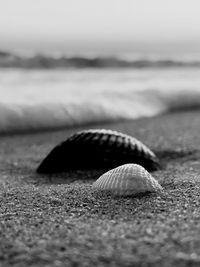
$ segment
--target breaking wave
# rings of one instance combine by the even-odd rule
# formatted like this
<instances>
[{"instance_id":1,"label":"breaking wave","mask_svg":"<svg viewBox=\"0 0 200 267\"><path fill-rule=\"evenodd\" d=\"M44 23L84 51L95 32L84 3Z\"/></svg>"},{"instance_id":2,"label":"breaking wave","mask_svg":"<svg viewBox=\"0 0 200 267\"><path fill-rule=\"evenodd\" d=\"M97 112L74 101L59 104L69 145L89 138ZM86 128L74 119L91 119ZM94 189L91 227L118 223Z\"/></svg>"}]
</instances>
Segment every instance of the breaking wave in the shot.
<instances>
[{"instance_id":1,"label":"breaking wave","mask_svg":"<svg viewBox=\"0 0 200 267\"><path fill-rule=\"evenodd\" d=\"M72 127L80 125L110 121L127 120L153 116L166 112L189 109L200 108L200 70L182 69L170 70L147 70L143 71L119 70L75 70L67 71L59 70L45 71L33 70L29 71L17 70L0 70L0 133L9 133L29 131L34 131Z\"/></svg>"}]
</instances>

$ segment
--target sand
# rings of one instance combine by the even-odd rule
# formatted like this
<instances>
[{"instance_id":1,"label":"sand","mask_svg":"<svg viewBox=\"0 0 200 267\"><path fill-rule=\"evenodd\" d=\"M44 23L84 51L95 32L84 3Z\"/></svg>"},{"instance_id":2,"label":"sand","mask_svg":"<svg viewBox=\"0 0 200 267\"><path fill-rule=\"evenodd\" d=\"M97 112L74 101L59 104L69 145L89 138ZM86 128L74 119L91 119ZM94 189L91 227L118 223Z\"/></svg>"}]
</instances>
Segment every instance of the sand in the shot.
<instances>
[{"instance_id":1,"label":"sand","mask_svg":"<svg viewBox=\"0 0 200 267\"><path fill-rule=\"evenodd\" d=\"M151 148L161 159L164 169L151 174L164 186L164 192L160 194L146 194L135 197L120 198L109 195L97 194L91 189L91 185L104 170L79 171L56 175L48 176L36 174L35 169L46 154L59 142L67 138L74 130L6 136L0 136L0 260L1 266L143 266L200 266L200 229L199 225L200 215L200 166L199 162L200 154L200 120L199 111L168 114L152 118L148 118L114 124L97 125L92 128L106 128L120 131L138 138Z\"/></svg>"}]
</instances>

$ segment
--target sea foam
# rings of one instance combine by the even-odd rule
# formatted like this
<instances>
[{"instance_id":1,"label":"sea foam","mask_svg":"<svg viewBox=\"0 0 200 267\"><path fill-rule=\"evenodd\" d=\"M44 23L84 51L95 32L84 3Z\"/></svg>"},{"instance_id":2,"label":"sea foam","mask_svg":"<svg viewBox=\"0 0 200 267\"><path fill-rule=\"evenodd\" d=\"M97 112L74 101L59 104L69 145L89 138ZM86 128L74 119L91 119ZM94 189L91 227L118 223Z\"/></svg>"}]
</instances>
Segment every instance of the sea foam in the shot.
<instances>
[{"instance_id":1,"label":"sea foam","mask_svg":"<svg viewBox=\"0 0 200 267\"><path fill-rule=\"evenodd\" d=\"M156 69L146 70L115 70L111 69L99 70L86 69L82 70L7 70L5 69L0 71L0 133L5 133L53 129L66 127L67 128L92 123L122 120L153 116L170 111L186 109L200 108L200 70L189 68L187 69L164 69L160 70Z\"/></svg>"}]
</instances>

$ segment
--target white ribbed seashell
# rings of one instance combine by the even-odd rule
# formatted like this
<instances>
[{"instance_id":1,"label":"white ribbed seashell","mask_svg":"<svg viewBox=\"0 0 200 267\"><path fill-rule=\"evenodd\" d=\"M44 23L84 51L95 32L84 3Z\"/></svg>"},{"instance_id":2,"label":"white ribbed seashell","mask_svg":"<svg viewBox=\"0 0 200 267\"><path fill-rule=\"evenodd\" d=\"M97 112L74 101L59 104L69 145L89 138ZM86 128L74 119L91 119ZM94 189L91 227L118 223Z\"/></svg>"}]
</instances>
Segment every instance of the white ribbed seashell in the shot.
<instances>
[{"instance_id":1,"label":"white ribbed seashell","mask_svg":"<svg viewBox=\"0 0 200 267\"><path fill-rule=\"evenodd\" d=\"M141 166L137 164L124 164L105 173L97 179L97 181L93 184L93 188L98 190L105 191L112 193L115 195L127 196L132 195L136 195L140 193L149 192L158 192L162 190L162 186L158 182L158 181L154 179L152 175L148 172Z\"/></svg>"}]
</instances>

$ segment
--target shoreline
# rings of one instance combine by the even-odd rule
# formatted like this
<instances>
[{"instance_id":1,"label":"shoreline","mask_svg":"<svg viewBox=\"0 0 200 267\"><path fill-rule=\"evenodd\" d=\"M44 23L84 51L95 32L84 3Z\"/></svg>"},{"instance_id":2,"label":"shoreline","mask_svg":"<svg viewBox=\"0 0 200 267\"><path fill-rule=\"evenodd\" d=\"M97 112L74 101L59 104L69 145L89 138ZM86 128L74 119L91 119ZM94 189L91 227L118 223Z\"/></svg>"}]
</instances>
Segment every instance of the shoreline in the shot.
<instances>
[{"instance_id":1,"label":"shoreline","mask_svg":"<svg viewBox=\"0 0 200 267\"><path fill-rule=\"evenodd\" d=\"M119 131L133 136L143 142L155 152L164 165L164 169L151 173L163 185L164 191L162 195L148 194L136 197L118 198L107 195L97 195L91 190L91 186L103 170L77 171L49 176L35 174L36 167L52 148L73 133L74 129L58 131L0 136L0 179L1 227L0 262L6 266L54 266L58 261L60 266L76 264L76 266L134 266L186 266L200 263L199 223L200 169L199 165L200 151L200 117L198 111L182 111L146 118L109 124L93 125L89 128L105 128ZM86 129L89 127L85 126L76 128L76 130Z\"/></svg>"}]
</instances>

